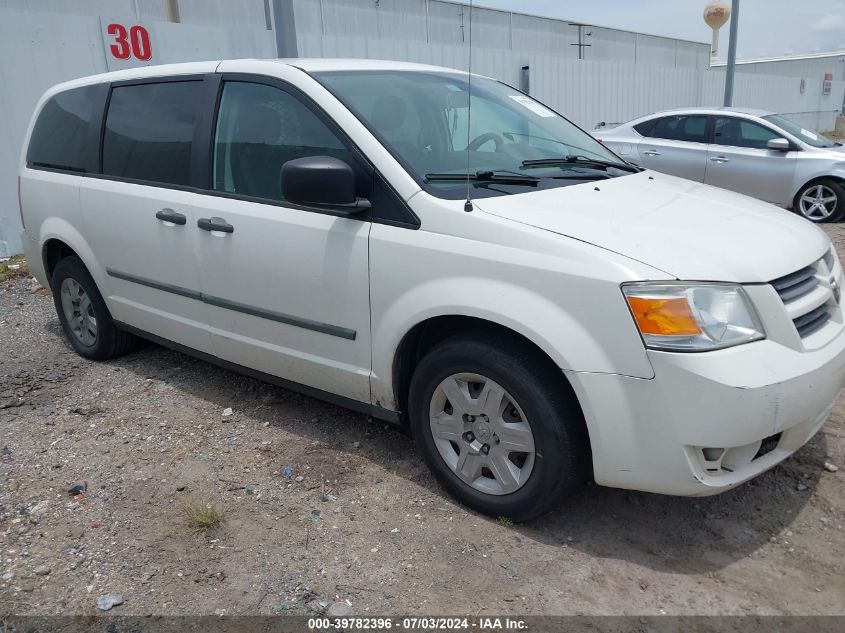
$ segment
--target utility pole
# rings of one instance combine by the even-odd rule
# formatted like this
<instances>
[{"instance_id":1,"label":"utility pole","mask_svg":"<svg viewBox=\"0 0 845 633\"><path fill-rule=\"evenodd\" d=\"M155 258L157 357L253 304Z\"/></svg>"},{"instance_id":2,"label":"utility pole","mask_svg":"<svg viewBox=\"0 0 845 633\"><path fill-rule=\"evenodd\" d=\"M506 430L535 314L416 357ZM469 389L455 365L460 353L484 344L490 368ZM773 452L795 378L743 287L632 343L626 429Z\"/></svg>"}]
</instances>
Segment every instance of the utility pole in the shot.
<instances>
[{"instance_id":1,"label":"utility pole","mask_svg":"<svg viewBox=\"0 0 845 633\"><path fill-rule=\"evenodd\" d=\"M277 54L278 58L293 58L298 57L298 48L293 5L293 0L272 0L273 16L274 28L276 40Z\"/></svg>"},{"instance_id":2,"label":"utility pole","mask_svg":"<svg viewBox=\"0 0 845 633\"><path fill-rule=\"evenodd\" d=\"M732 105L736 55L738 25L739 13L739 0L732 0L732 4L730 24L730 34L728 56L725 79L724 107L728 107Z\"/></svg>"},{"instance_id":3,"label":"utility pole","mask_svg":"<svg viewBox=\"0 0 845 633\"><path fill-rule=\"evenodd\" d=\"M588 25L577 23L569 23L570 26L576 26L578 29L578 42L569 44L572 46L578 46L578 59L584 59L584 47L590 47L593 45L585 43L585 38L592 36L592 32L584 33L584 27Z\"/></svg>"},{"instance_id":4,"label":"utility pole","mask_svg":"<svg viewBox=\"0 0 845 633\"><path fill-rule=\"evenodd\" d=\"M167 0L167 18L169 22L178 23L181 21L180 15L179 4L178 0Z\"/></svg>"}]
</instances>

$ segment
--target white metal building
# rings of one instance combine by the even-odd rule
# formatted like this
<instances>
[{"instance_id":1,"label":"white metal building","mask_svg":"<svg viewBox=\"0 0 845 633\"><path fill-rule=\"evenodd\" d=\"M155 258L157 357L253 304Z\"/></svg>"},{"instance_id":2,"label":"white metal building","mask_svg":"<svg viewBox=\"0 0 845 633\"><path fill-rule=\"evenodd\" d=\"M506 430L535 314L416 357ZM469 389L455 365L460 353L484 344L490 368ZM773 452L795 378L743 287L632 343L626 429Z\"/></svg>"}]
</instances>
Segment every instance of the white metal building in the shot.
<instances>
[{"instance_id":1,"label":"white metal building","mask_svg":"<svg viewBox=\"0 0 845 633\"><path fill-rule=\"evenodd\" d=\"M839 81L845 81L845 50L829 52L738 60L736 64L736 72L741 73L760 75L773 75L798 79L798 82L792 82L791 89L801 91L807 89L806 80L817 80L834 82ZM714 64L714 69L724 69L725 63ZM841 112L845 115L845 98L841 105ZM833 90L834 86L832 82L829 89Z\"/></svg>"},{"instance_id":2,"label":"white metal building","mask_svg":"<svg viewBox=\"0 0 845 633\"><path fill-rule=\"evenodd\" d=\"M248 57L307 56L383 58L436 64L467 70L470 19L468 5L448 0L0 0L0 145L11 149L0 153L0 258L20 250L16 184L18 158L25 130L38 97L47 87L65 80L133 65ZM476 6L472 13L473 70L522 88L589 130L601 122L618 123L664 108L721 104L725 73L709 70L709 44L581 24ZM789 113L809 127L830 129L845 92L841 71L831 83L831 94L823 94L823 76L807 75L802 93L792 87L796 76L739 72L735 88L735 104ZM124 59L115 56L120 29L147 32L150 50L129 51Z\"/></svg>"},{"instance_id":3,"label":"white metal building","mask_svg":"<svg viewBox=\"0 0 845 633\"><path fill-rule=\"evenodd\" d=\"M522 13L482 8L476 3L473 13L473 45L481 49L504 50L526 55L542 55L565 59L578 59L624 61L690 68L705 68L709 62L709 44L581 24ZM352 36L372 40L390 39L434 45L464 45L468 40L469 10L468 5L441 0L293 0L300 56L330 56L336 39Z\"/></svg>"},{"instance_id":4,"label":"white metal building","mask_svg":"<svg viewBox=\"0 0 845 633\"><path fill-rule=\"evenodd\" d=\"M775 57L753 58L737 60L736 65L737 72L786 76L798 78L821 78L826 74L830 74L834 80L845 80L845 50L827 52ZM724 68L725 62L714 63L714 68Z\"/></svg>"}]
</instances>

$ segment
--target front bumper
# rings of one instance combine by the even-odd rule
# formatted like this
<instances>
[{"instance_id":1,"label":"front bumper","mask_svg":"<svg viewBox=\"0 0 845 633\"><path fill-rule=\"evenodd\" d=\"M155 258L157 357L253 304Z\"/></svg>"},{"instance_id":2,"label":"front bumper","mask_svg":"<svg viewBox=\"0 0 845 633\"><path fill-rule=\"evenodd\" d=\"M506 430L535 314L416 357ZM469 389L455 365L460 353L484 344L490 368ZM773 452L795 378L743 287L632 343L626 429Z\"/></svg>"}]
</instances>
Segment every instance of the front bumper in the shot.
<instances>
[{"instance_id":1,"label":"front bumper","mask_svg":"<svg viewBox=\"0 0 845 633\"><path fill-rule=\"evenodd\" d=\"M821 348L810 352L796 351L769 339L724 350L696 354L648 352L656 375L653 379L640 379L617 375L570 372L569 376L584 411L590 433L596 482L607 486L678 495L708 495L725 491L769 469L804 445L821 427L845 383L845 327Z\"/></svg>"}]
</instances>

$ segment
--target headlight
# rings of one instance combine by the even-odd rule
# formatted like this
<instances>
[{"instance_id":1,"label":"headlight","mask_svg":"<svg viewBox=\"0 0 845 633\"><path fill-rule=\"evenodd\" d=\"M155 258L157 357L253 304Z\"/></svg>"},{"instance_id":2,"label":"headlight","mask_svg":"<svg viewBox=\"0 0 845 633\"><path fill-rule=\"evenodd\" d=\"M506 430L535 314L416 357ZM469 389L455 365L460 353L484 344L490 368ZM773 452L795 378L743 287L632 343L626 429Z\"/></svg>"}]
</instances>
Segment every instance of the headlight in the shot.
<instances>
[{"instance_id":1,"label":"headlight","mask_svg":"<svg viewBox=\"0 0 845 633\"><path fill-rule=\"evenodd\" d=\"M622 289L636 323L647 347L652 349L672 351L703 351L728 347L762 339L765 335L755 311L741 286L728 284L702 283L638 283L622 285Z\"/></svg>"}]
</instances>

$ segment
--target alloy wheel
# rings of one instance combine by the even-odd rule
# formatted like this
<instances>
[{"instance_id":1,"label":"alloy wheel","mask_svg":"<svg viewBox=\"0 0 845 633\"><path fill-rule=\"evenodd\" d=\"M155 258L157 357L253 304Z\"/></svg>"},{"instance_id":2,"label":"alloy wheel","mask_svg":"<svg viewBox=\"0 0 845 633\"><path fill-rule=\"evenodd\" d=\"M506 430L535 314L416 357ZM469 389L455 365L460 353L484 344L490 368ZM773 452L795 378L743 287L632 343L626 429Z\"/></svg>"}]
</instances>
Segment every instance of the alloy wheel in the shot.
<instances>
[{"instance_id":1,"label":"alloy wheel","mask_svg":"<svg viewBox=\"0 0 845 633\"><path fill-rule=\"evenodd\" d=\"M827 186L819 184L808 188L805 190L799 200L800 211L804 217L816 221L822 221L827 219L832 216L837 207L838 199L836 193Z\"/></svg>"}]
</instances>

